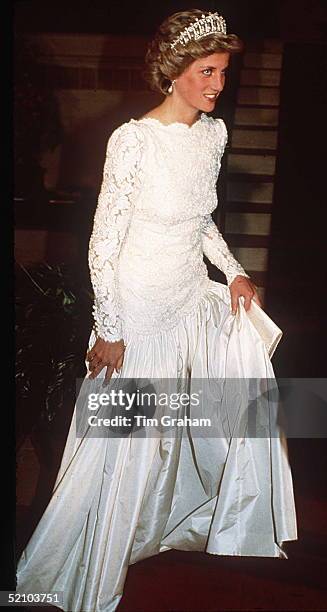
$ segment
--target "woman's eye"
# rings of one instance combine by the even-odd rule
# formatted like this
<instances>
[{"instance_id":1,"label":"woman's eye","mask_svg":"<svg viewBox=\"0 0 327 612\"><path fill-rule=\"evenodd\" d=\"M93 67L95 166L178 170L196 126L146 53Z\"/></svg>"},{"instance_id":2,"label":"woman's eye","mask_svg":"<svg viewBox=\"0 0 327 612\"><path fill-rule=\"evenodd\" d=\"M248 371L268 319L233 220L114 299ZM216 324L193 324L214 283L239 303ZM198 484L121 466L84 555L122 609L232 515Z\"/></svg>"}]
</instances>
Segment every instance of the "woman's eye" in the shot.
<instances>
[{"instance_id":1,"label":"woman's eye","mask_svg":"<svg viewBox=\"0 0 327 612\"><path fill-rule=\"evenodd\" d=\"M209 69L205 69L202 71L204 75L205 74L207 76L211 75L212 71L212 70L208 68Z\"/></svg>"}]
</instances>

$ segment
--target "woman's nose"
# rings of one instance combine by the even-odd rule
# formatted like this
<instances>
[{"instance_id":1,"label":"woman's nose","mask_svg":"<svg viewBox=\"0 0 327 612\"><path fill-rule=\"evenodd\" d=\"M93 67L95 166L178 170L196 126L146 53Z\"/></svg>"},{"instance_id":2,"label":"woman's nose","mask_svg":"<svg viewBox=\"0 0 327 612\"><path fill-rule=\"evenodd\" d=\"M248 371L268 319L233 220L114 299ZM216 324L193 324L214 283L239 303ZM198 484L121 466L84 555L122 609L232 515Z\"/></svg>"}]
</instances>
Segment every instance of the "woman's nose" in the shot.
<instances>
[{"instance_id":1,"label":"woman's nose","mask_svg":"<svg viewBox=\"0 0 327 612\"><path fill-rule=\"evenodd\" d=\"M224 75L221 75L219 74L214 76L212 84L213 88L218 92L220 92L223 90L224 86Z\"/></svg>"}]
</instances>

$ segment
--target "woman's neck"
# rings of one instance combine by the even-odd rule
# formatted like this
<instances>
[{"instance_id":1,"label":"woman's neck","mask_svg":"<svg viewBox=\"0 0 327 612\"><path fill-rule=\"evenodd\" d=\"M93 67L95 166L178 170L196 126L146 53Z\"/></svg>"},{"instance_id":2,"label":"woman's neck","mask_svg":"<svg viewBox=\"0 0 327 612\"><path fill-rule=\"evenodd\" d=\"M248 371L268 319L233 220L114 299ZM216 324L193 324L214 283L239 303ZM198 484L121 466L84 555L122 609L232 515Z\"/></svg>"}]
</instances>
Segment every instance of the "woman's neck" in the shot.
<instances>
[{"instance_id":1,"label":"woman's neck","mask_svg":"<svg viewBox=\"0 0 327 612\"><path fill-rule=\"evenodd\" d=\"M149 114L154 117L156 117L163 123L168 125L168 124L176 122L180 123L184 123L190 126L198 120L200 113L198 109L191 108L181 104L175 99L171 96L167 96L163 103L154 109Z\"/></svg>"}]
</instances>

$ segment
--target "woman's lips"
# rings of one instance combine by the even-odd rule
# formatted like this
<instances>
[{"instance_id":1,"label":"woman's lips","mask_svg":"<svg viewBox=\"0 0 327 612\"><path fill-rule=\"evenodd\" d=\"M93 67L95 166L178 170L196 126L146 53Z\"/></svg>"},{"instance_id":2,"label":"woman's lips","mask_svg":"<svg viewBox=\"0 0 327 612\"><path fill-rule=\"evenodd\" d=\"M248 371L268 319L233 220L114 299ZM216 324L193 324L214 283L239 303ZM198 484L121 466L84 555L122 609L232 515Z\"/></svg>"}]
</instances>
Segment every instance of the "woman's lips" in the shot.
<instances>
[{"instance_id":1,"label":"woman's lips","mask_svg":"<svg viewBox=\"0 0 327 612\"><path fill-rule=\"evenodd\" d=\"M203 94L205 98L210 100L213 101L217 99L218 95L219 94Z\"/></svg>"}]
</instances>

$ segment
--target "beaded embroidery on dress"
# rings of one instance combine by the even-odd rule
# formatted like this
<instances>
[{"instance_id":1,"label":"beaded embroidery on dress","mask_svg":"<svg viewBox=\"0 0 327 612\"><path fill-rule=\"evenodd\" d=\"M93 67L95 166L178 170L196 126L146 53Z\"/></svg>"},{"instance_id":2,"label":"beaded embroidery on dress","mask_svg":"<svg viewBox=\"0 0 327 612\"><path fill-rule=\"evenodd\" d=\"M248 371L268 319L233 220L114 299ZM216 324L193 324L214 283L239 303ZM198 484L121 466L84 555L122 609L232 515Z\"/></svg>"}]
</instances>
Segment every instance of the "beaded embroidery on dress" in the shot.
<instances>
[{"instance_id":1,"label":"beaded embroidery on dress","mask_svg":"<svg viewBox=\"0 0 327 612\"><path fill-rule=\"evenodd\" d=\"M227 131L222 119L215 120L202 114L200 119L191 127L181 123L174 123L167 126L152 118L133 120L117 129L109 140L102 186L90 244L89 259L91 275L95 296L95 318L98 335L107 340L121 338L126 330L133 330L141 334L153 333L174 327L183 316L195 309L208 286L208 275L203 259L203 253L225 274L229 285L237 274L247 275L230 251L210 215L217 206L216 184L227 139Z\"/></svg>"}]
</instances>

